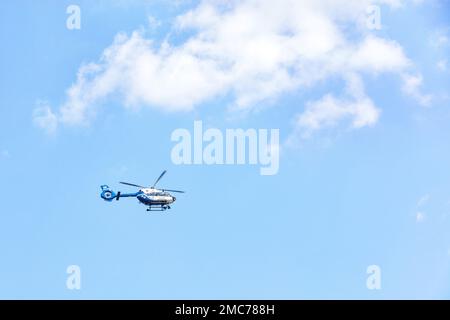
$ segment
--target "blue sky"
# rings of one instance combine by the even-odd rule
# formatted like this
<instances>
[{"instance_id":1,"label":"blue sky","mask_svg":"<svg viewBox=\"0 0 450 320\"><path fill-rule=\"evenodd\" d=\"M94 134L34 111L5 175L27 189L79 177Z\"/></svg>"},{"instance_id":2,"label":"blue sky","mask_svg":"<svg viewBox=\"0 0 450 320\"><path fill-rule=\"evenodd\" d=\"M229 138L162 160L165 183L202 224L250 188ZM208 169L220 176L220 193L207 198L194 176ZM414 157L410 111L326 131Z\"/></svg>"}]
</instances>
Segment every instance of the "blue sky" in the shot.
<instances>
[{"instance_id":1,"label":"blue sky","mask_svg":"<svg viewBox=\"0 0 450 320\"><path fill-rule=\"evenodd\" d=\"M450 9L447 1L337 1L328 7L324 1L297 1L296 7L284 1L272 8L270 2L245 1L224 7L217 2L111 1L47 1L1 2L0 37L3 44L0 53L0 194L0 298L53 298L64 299L101 298L176 299L257 298L286 299L335 298L339 299L450 298L450 170L449 83L450 75ZM256 165L174 165L171 160L171 132L180 127L192 131L194 120L202 120L205 127L280 129L280 166L277 175L261 176ZM135 198L107 204L99 196L102 183L122 192L135 190L118 184L121 180L150 185L164 168L169 171L160 184L164 187L187 190L167 213L148 214ZM369 4L381 5L381 30L367 30L364 13ZM75 3L81 8L81 30L66 29L66 7ZM82 290L66 289L66 269L70 265L80 265ZM380 266L382 290L367 290L367 266Z\"/></svg>"}]
</instances>

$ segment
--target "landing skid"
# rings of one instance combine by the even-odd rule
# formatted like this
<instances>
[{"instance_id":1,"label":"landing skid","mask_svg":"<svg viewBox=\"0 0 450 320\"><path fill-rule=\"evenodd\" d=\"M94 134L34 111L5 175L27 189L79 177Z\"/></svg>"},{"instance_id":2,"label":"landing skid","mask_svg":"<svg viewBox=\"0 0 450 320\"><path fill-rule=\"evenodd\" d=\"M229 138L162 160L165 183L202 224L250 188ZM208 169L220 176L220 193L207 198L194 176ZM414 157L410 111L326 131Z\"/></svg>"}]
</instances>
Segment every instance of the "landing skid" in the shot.
<instances>
[{"instance_id":1,"label":"landing skid","mask_svg":"<svg viewBox=\"0 0 450 320\"><path fill-rule=\"evenodd\" d=\"M171 209L171 207L167 205L156 205L152 206L149 206L149 208L147 208L147 211L166 211L167 209Z\"/></svg>"}]
</instances>

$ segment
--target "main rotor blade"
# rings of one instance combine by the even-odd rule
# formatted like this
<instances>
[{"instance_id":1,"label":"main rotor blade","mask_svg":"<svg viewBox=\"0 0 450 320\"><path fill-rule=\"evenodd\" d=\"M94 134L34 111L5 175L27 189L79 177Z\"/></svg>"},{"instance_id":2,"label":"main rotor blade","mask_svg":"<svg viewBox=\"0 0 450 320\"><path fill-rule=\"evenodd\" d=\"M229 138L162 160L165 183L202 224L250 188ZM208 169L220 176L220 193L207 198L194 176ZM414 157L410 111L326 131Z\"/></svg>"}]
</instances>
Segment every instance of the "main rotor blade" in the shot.
<instances>
[{"instance_id":1,"label":"main rotor blade","mask_svg":"<svg viewBox=\"0 0 450 320\"><path fill-rule=\"evenodd\" d=\"M163 191L174 192L181 193L185 193L185 191L176 190L166 189L162 189Z\"/></svg>"},{"instance_id":2,"label":"main rotor blade","mask_svg":"<svg viewBox=\"0 0 450 320\"><path fill-rule=\"evenodd\" d=\"M159 181L164 175L164 174L168 171L164 170L155 182L152 187L153 189Z\"/></svg>"},{"instance_id":3,"label":"main rotor blade","mask_svg":"<svg viewBox=\"0 0 450 320\"><path fill-rule=\"evenodd\" d=\"M140 188L144 188L146 187L142 186L130 183L124 182L118 182L125 185L127 185L132 186Z\"/></svg>"}]
</instances>

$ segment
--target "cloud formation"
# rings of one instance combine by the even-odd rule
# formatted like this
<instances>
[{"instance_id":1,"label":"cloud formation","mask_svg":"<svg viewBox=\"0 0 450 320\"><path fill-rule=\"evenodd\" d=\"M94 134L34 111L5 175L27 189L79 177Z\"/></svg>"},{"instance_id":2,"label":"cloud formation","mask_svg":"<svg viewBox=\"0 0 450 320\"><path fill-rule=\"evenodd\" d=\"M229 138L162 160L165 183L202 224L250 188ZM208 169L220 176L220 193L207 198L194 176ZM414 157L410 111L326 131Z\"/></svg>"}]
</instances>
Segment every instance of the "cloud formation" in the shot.
<instances>
[{"instance_id":1,"label":"cloud formation","mask_svg":"<svg viewBox=\"0 0 450 320\"><path fill-rule=\"evenodd\" d=\"M427 214L423 211L423 207L428 203L431 197L429 194L425 194L418 200L417 205L417 210L415 218L417 223L421 223L425 221L427 217Z\"/></svg>"},{"instance_id":2,"label":"cloud formation","mask_svg":"<svg viewBox=\"0 0 450 320\"><path fill-rule=\"evenodd\" d=\"M403 81L402 91L406 94L414 99L422 106L427 107L431 105L432 99L432 95L428 94L424 94L421 89L423 82L423 78L421 75L417 75L405 74L403 77Z\"/></svg>"},{"instance_id":3,"label":"cloud formation","mask_svg":"<svg viewBox=\"0 0 450 320\"><path fill-rule=\"evenodd\" d=\"M41 128L47 132L47 133L52 134L56 131L58 122L58 118L52 111L48 103L44 101L38 101L36 107L33 112L33 122L36 126Z\"/></svg>"},{"instance_id":4,"label":"cloud formation","mask_svg":"<svg viewBox=\"0 0 450 320\"><path fill-rule=\"evenodd\" d=\"M380 0L376 1L360 0L284 0L276 1L252 0L224 2L211 0L202 2L195 8L177 17L172 32L184 35L184 40L176 44L171 43L168 39L159 45L147 38L144 30L135 31L130 35L119 33L112 44L104 50L99 61L84 65L79 69L75 83L68 89L65 103L54 113L48 106L37 106L34 117L34 123L50 132L55 132L57 124L76 125L88 123L94 117L96 109L104 100L113 97L118 99L125 107L134 108L145 106L169 112L186 112L219 96L228 96L233 102L233 110L247 110L257 108L258 102L276 98L281 94L297 90L307 90L319 82L334 77L347 78L350 73L359 83L364 73L378 74L387 72L404 74L412 64L398 43L372 34L365 28L366 8L375 3L398 7L408 2L399 0ZM348 92L348 98L339 98L330 93L316 101L308 102L305 110L297 115L299 127L307 131L319 130L322 126L333 125L344 118L349 118L354 129L374 124L379 116L379 110L366 94L361 83L357 96ZM421 82L414 78L405 78L404 92L417 98L422 103L426 103L426 97L417 92Z\"/></svg>"},{"instance_id":5,"label":"cloud formation","mask_svg":"<svg viewBox=\"0 0 450 320\"><path fill-rule=\"evenodd\" d=\"M301 138L307 138L315 131L327 127L335 127L342 119L349 119L351 123L351 128L360 128L366 126L370 126L376 123L379 117L381 111L376 107L371 99L366 96L361 79L357 75L352 75L347 78L347 98L337 98L331 94L327 94L319 100L307 103L304 113L299 114L296 120L296 127L301 133Z\"/></svg>"},{"instance_id":6,"label":"cloud formation","mask_svg":"<svg viewBox=\"0 0 450 320\"><path fill-rule=\"evenodd\" d=\"M419 211L419 212L416 213L416 222L419 223L423 222L425 219L426 218L425 213Z\"/></svg>"}]
</instances>

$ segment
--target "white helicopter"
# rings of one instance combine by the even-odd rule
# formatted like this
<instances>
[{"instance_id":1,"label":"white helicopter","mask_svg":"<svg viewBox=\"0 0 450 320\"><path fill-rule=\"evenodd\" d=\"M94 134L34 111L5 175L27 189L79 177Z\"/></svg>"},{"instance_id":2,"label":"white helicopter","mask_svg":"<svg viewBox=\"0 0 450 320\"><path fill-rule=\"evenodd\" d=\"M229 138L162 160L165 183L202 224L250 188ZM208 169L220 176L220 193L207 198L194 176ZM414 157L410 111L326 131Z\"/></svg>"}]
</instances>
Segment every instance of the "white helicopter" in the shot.
<instances>
[{"instance_id":1,"label":"white helicopter","mask_svg":"<svg viewBox=\"0 0 450 320\"><path fill-rule=\"evenodd\" d=\"M176 201L176 197L172 196L169 192L181 193L185 193L184 191L168 189L160 189L154 188L159 181L164 175L168 171L164 170L155 182L151 187L146 187L139 185L126 182L119 182L122 184L136 187L140 188L138 192L134 193L122 193L119 191L116 193L110 189L106 184L101 186L102 191L100 195L103 200L110 202L115 198L117 200L124 197L135 197L142 203L147 206L148 206L147 211L164 211L171 208L171 204Z\"/></svg>"}]
</instances>

